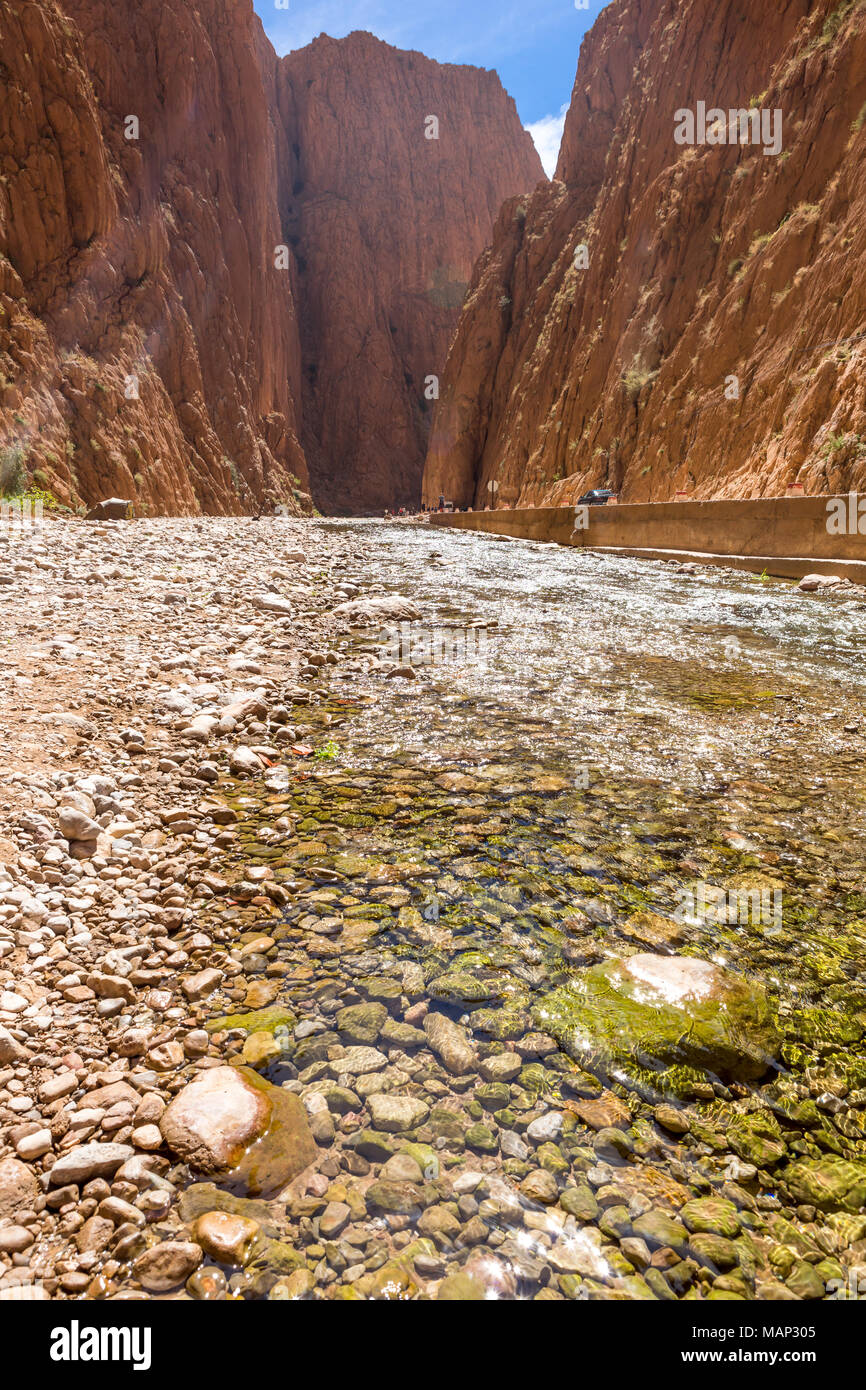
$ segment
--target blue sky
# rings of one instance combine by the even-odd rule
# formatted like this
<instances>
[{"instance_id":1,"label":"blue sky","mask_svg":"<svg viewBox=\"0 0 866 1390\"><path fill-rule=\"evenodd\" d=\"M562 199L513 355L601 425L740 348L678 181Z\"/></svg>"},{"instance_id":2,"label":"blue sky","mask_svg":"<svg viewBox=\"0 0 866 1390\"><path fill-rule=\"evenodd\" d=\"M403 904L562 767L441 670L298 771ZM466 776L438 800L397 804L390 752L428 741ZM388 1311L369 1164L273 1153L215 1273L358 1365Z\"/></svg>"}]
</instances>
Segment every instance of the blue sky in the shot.
<instances>
[{"instance_id":1,"label":"blue sky","mask_svg":"<svg viewBox=\"0 0 866 1390\"><path fill-rule=\"evenodd\" d=\"M581 39L607 0L511 0L434 0L433 4L407 4L405 0L288 0L288 7L278 7L278 0L254 0L254 5L277 52L281 55L308 43L321 32L340 38L354 30L367 30L397 47L417 50L441 62L467 63L496 69L507 91L514 97L523 123L531 130L546 170L552 173L561 134L562 122L570 97Z\"/></svg>"}]
</instances>

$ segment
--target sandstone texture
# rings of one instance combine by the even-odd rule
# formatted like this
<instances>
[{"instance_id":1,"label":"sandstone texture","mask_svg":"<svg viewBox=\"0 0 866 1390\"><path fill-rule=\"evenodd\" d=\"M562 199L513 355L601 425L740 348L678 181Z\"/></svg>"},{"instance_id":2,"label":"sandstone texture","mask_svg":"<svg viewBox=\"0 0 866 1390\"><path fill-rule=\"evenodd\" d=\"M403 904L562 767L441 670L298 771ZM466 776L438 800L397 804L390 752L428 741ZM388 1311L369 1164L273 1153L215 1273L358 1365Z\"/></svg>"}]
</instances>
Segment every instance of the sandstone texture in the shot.
<instances>
[{"instance_id":1,"label":"sandstone texture","mask_svg":"<svg viewBox=\"0 0 866 1390\"><path fill-rule=\"evenodd\" d=\"M278 101L291 166L282 180L282 216L298 262L297 299L301 323L303 438L316 498L323 510L349 512L416 503L434 402L424 393L429 376L440 377L475 260L484 248L503 199L531 191L544 177L538 156L495 72L465 66L441 65L416 52L402 52L365 33L353 33L342 41L323 36L279 62ZM428 118L438 120L438 138L427 138Z\"/></svg>"},{"instance_id":2,"label":"sandstone texture","mask_svg":"<svg viewBox=\"0 0 866 1390\"><path fill-rule=\"evenodd\" d=\"M856 488L866 480L866 403L863 392L864 261L866 12L861 4L797 0L769 7L759 0L616 0L601 12L582 48L555 179L502 208L491 244L477 264L443 379L425 471L424 500L435 505L441 492L460 505L488 505L495 481L497 504L572 503L590 486L610 486L627 502L671 500L679 490L698 498L776 495L797 479L809 494ZM782 114L781 150L773 155L752 144L676 144L676 111L706 107Z\"/></svg>"},{"instance_id":3,"label":"sandstone texture","mask_svg":"<svg viewBox=\"0 0 866 1390\"><path fill-rule=\"evenodd\" d=\"M0 41L6 66L0 116L0 433L7 472L20 449L31 482L52 490L61 502L93 504L111 493L133 500L140 512L245 512L278 499L297 512L307 473L297 434L299 359L291 274L274 269L274 247L281 242L274 127L258 59L260 26L247 0L203 0L193 5L167 5L149 0L134 10L86 0L39 5L7 0L0 7Z\"/></svg>"},{"instance_id":4,"label":"sandstone texture","mask_svg":"<svg viewBox=\"0 0 866 1390\"><path fill-rule=\"evenodd\" d=\"M469 275L504 197L532 188L543 175L535 150L494 72L440 65L358 33L339 41L326 38L278 60L248 0L145 1L133 11L98 0L1 0L0 25L4 83L0 106L0 494L28 485L51 493L61 504L89 508L113 494L142 515L310 510L308 457L321 506L354 511L417 500L431 412L424 377L441 372ZM423 136L428 113L441 121L438 142Z\"/></svg>"}]
</instances>

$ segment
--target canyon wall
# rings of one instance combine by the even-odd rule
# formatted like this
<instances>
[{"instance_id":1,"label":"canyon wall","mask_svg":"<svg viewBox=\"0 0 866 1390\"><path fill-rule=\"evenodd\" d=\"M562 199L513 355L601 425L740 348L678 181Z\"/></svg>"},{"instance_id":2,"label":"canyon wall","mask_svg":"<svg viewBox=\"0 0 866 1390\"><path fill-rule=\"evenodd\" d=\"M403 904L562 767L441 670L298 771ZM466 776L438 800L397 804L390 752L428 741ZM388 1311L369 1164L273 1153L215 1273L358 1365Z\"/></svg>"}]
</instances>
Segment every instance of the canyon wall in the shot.
<instances>
[{"instance_id":1,"label":"canyon wall","mask_svg":"<svg viewBox=\"0 0 866 1390\"><path fill-rule=\"evenodd\" d=\"M338 42L326 38L278 60L248 0L142 0L133 7L96 0L0 0L0 492L12 492L23 480L74 506L116 493L153 512L247 512L282 504L294 511L310 509L310 471L323 509L361 510L417 500L429 421L424 378L441 373L466 282L504 198L543 177L536 153L496 75L479 69L441 66L358 33ZM427 115L439 119L439 141L423 138Z\"/></svg>"},{"instance_id":2,"label":"canyon wall","mask_svg":"<svg viewBox=\"0 0 866 1390\"><path fill-rule=\"evenodd\" d=\"M446 367L425 470L424 497L434 504L440 492L460 503L567 504L591 486L611 486L627 501L667 500L682 490L697 498L773 496L797 479L811 493L866 487L866 4L859 0L612 0L583 42L555 180L502 209L491 244L478 262ZM743 127L711 118L707 143L677 144L678 111L698 112L698 105L745 112ZM746 144L763 112L770 140ZM779 148L773 152L776 111L782 112Z\"/></svg>"},{"instance_id":3,"label":"canyon wall","mask_svg":"<svg viewBox=\"0 0 866 1390\"><path fill-rule=\"evenodd\" d=\"M274 247L281 242L275 129L258 60L260 27L247 0L200 0L196 5L145 0L134 6L118 6L103 0L0 0L0 45L6 70L0 115L0 421L4 489L23 456L32 480L67 502L92 502L113 492L157 512L242 512L279 499L297 511L308 483L298 432L300 353L290 273L274 269Z\"/></svg>"},{"instance_id":4,"label":"canyon wall","mask_svg":"<svg viewBox=\"0 0 866 1390\"><path fill-rule=\"evenodd\" d=\"M530 190L545 177L535 148L494 72L463 66L441 65L415 52L401 52L365 32L337 41L325 36L280 60L277 103L288 138L289 171L282 181L284 225L297 259L302 356L303 439L317 500L324 510L351 512L418 502L437 377L441 375L474 263L488 241L503 199Z\"/></svg>"}]
</instances>

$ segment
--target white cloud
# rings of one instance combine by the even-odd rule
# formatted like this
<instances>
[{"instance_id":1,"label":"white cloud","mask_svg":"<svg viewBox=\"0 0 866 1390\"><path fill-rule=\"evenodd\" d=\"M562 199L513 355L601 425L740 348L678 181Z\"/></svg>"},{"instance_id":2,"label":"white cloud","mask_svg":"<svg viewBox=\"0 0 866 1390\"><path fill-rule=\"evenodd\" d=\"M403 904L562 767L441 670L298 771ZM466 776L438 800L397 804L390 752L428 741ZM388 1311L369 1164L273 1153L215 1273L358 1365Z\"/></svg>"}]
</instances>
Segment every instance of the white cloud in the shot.
<instances>
[{"instance_id":1,"label":"white cloud","mask_svg":"<svg viewBox=\"0 0 866 1390\"><path fill-rule=\"evenodd\" d=\"M558 115L550 114L530 124L525 128L529 131L537 150L543 167L549 178L554 176L568 106L566 102L560 109Z\"/></svg>"}]
</instances>

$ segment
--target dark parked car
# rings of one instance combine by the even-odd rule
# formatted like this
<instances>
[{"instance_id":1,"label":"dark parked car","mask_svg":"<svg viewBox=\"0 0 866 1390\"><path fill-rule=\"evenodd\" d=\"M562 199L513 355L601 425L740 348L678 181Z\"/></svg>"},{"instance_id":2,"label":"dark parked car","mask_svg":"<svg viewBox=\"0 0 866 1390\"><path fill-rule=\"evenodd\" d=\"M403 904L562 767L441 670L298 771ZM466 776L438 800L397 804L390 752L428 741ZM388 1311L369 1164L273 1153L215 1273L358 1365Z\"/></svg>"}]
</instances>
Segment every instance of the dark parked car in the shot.
<instances>
[{"instance_id":1,"label":"dark parked car","mask_svg":"<svg viewBox=\"0 0 866 1390\"><path fill-rule=\"evenodd\" d=\"M578 505L605 505L609 499L617 494L612 490L604 489L594 489L581 496L578 500Z\"/></svg>"}]
</instances>

